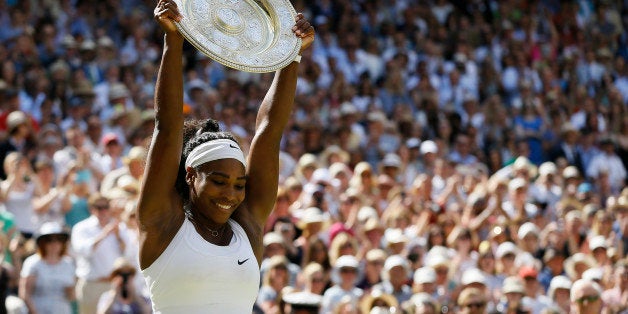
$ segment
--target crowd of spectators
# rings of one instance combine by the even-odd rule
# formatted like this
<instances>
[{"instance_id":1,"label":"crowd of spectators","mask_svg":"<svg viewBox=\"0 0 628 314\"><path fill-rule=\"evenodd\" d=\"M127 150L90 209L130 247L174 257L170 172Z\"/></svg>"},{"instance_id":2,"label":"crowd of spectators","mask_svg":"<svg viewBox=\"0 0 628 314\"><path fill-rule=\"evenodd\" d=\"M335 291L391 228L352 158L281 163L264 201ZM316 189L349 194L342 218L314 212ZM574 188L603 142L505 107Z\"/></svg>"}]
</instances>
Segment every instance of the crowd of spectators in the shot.
<instances>
[{"instance_id":1,"label":"crowd of spectators","mask_svg":"<svg viewBox=\"0 0 628 314\"><path fill-rule=\"evenodd\" d=\"M432 313L458 311L469 313L628 313L628 177L628 2L620 0L534 1L295 0L292 5L315 25L317 39L301 60L295 110L283 138L277 201L267 227L260 293L254 313L277 313L302 310L325 313ZM153 92L163 37L152 17L153 1L0 0L0 179L1 248L5 251L0 274L0 293L12 313L27 309L32 313L145 313L149 302L137 262L137 231L134 208L147 148L154 125ZM254 131L256 111L273 75L234 71L185 46L185 117L217 119L223 129L235 133L245 149Z\"/></svg>"}]
</instances>

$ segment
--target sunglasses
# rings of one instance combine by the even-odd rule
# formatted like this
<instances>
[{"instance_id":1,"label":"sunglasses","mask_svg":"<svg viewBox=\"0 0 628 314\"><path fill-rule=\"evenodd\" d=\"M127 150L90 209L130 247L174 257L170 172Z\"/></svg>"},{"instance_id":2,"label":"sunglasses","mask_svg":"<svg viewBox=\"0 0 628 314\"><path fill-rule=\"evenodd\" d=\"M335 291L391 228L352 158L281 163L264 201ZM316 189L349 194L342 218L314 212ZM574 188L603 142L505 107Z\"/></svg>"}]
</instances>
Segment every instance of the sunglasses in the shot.
<instances>
[{"instance_id":1,"label":"sunglasses","mask_svg":"<svg viewBox=\"0 0 628 314\"><path fill-rule=\"evenodd\" d=\"M67 240L67 236L61 235L48 235L43 237L42 236L41 240L47 242L52 242L56 241L60 242L64 242Z\"/></svg>"},{"instance_id":2,"label":"sunglasses","mask_svg":"<svg viewBox=\"0 0 628 314\"><path fill-rule=\"evenodd\" d=\"M463 308L476 309L480 309L486 306L486 302L479 301L481 302L474 302L463 305Z\"/></svg>"},{"instance_id":3,"label":"sunglasses","mask_svg":"<svg viewBox=\"0 0 628 314\"><path fill-rule=\"evenodd\" d=\"M601 297L598 295L593 295L591 296L584 296L576 300L577 303L580 304L591 303L596 301Z\"/></svg>"},{"instance_id":4,"label":"sunglasses","mask_svg":"<svg viewBox=\"0 0 628 314\"><path fill-rule=\"evenodd\" d=\"M323 283L324 281L324 279L322 278L313 278L311 279L312 283Z\"/></svg>"},{"instance_id":5,"label":"sunglasses","mask_svg":"<svg viewBox=\"0 0 628 314\"><path fill-rule=\"evenodd\" d=\"M94 208L98 210L106 210L110 208L110 206L108 205L93 205Z\"/></svg>"},{"instance_id":6,"label":"sunglasses","mask_svg":"<svg viewBox=\"0 0 628 314\"><path fill-rule=\"evenodd\" d=\"M343 273L357 273L357 269L348 267L344 267L340 269L340 272Z\"/></svg>"}]
</instances>

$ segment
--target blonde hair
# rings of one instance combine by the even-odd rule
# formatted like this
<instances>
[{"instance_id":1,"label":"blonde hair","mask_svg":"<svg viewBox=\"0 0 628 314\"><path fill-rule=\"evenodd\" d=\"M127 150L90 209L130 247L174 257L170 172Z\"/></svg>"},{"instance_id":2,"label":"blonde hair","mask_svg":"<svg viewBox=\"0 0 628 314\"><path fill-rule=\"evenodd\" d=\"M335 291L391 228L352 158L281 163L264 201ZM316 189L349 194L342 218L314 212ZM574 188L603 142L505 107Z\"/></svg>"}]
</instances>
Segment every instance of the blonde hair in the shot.
<instances>
[{"instance_id":1,"label":"blonde hair","mask_svg":"<svg viewBox=\"0 0 628 314\"><path fill-rule=\"evenodd\" d=\"M329 258L331 265L334 265L336 261L341 255L340 251L343 245L350 243L355 252L359 251L358 250L358 243L356 238L345 232L343 232L338 234L330 244L329 251Z\"/></svg>"}]
</instances>

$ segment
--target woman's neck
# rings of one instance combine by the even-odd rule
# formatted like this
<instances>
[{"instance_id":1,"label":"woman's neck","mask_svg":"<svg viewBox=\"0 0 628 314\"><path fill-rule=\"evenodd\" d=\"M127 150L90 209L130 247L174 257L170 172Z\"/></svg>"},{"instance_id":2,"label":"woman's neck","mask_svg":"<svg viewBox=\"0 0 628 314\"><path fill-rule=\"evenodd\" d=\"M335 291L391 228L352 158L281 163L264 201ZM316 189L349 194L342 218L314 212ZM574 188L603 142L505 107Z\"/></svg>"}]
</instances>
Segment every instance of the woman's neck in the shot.
<instances>
[{"instance_id":1,"label":"woman's neck","mask_svg":"<svg viewBox=\"0 0 628 314\"><path fill-rule=\"evenodd\" d=\"M46 263L50 264L54 264L58 263L61 259L61 257L60 255L52 254L47 254L43 259Z\"/></svg>"}]
</instances>

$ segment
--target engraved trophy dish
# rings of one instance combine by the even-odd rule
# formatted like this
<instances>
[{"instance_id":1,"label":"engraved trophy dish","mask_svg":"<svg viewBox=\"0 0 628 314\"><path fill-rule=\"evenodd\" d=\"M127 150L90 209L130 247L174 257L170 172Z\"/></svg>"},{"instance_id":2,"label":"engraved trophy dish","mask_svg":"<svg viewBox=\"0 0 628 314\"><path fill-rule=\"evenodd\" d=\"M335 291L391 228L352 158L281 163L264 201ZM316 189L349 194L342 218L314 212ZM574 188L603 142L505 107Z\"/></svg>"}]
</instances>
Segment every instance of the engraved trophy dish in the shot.
<instances>
[{"instance_id":1,"label":"engraved trophy dish","mask_svg":"<svg viewBox=\"0 0 628 314\"><path fill-rule=\"evenodd\" d=\"M283 68L293 61L298 54L301 44L301 39L295 36L291 29L295 22L296 12L289 0L175 0L184 18L176 24L181 34L198 50L212 59L228 67L242 71L259 73L270 72Z\"/></svg>"}]
</instances>

